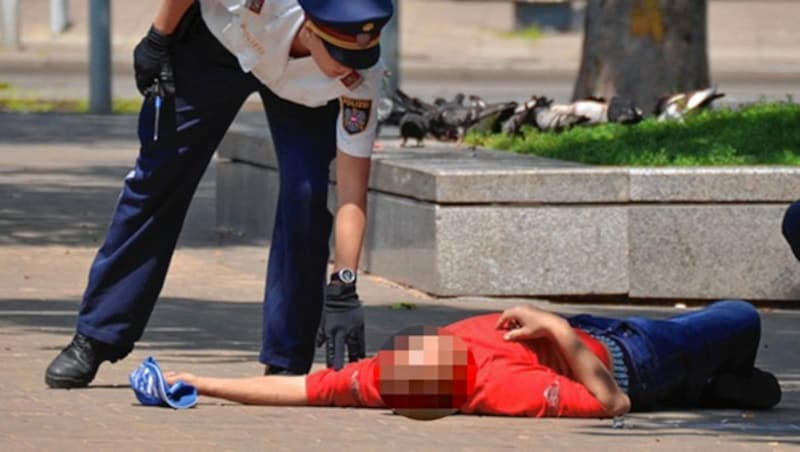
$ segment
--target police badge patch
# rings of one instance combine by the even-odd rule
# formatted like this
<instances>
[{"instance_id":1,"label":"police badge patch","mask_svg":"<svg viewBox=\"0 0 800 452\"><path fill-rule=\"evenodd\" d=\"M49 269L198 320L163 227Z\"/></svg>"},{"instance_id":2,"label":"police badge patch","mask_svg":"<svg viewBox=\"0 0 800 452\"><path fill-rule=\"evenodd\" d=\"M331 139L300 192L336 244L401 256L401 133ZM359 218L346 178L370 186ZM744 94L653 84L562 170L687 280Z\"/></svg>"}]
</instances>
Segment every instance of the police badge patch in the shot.
<instances>
[{"instance_id":1,"label":"police badge patch","mask_svg":"<svg viewBox=\"0 0 800 452\"><path fill-rule=\"evenodd\" d=\"M346 97L341 97L341 115L343 128L351 135L363 132L366 128L370 119L372 100L354 99Z\"/></svg>"},{"instance_id":2,"label":"police badge patch","mask_svg":"<svg viewBox=\"0 0 800 452\"><path fill-rule=\"evenodd\" d=\"M341 83L347 88L352 91L359 87L363 81L363 77L361 75L358 71L352 70L347 74L340 79Z\"/></svg>"},{"instance_id":3,"label":"police badge patch","mask_svg":"<svg viewBox=\"0 0 800 452\"><path fill-rule=\"evenodd\" d=\"M246 0L245 5L245 7L257 14L261 14L260 13L263 7L264 1L265 0Z\"/></svg>"}]
</instances>

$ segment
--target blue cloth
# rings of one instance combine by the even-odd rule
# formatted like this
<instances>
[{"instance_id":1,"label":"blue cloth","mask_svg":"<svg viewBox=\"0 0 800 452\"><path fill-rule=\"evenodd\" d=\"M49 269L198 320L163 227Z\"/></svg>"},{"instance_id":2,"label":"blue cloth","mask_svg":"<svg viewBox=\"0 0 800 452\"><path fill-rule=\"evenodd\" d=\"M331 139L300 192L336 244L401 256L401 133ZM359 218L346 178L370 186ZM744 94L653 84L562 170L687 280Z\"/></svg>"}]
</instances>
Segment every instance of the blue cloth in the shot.
<instances>
[{"instance_id":1,"label":"blue cloth","mask_svg":"<svg viewBox=\"0 0 800 452\"><path fill-rule=\"evenodd\" d=\"M709 382L716 376L724 374L748 375L753 369L760 336L760 319L757 311L751 304L737 300L726 300L711 304L706 308L661 320L638 317L632 317L622 320L586 315L580 315L569 318L570 324L595 335L601 335L616 341L623 352L629 376L629 393L634 411L641 411L664 407L688 407L701 405Z\"/></svg>"},{"instance_id":2,"label":"blue cloth","mask_svg":"<svg viewBox=\"0 0 800 452\"><path fill-rule=\"evenodd\" d=\"M796 258L800 261L800 201L796 201L790 205L785 213L782 224L782 232Z\"/></svg>"},{"instance_id":3,"label":"blue cloth","mask_svg":"<svg viewBox=\"0 0 800 452\"><path fill-rule=\"evenodd\" d=\"M296 373L306 373L310 368L315 350L314 341L322 309L332 216L327 207L329 166L336 153L336 120L340 104L335 100L320 108L309 108L278 98L251 74L242 72L237 60L209 32L202 20L198 20L190 31L174 45L172 61L176 84L176 97L166 98L162 107L158 141L153 141L155 113L152 101L145 99L139 117L138 131L141 147L135 166L125 180L107 235L92 264L77 323L77 331L102 342L129 349L140 338L161 290L186 213L195 190L214 152L244 101L251 93L258 92L264 104L279 164L280 186L264 301L263 338L260 359L265 364L286 368ZM196 284L214 284L198 280Z\"/></svg>"},{"instance_id":4,"label":"blue cloth","mask_svg":"<svg viewBox=\"0 0 800 452\"><path fill-rule=\"evenodd\" d=\"M356 69L365 69L374 66L380 57L380 46L367 44L379 38L381 30L391 18L394 12L393 0L348 0L344 2L340 0L298 0L307 18L324 29L317 28L317 35L321 38L329 53L333 58L346 66ZM336 33L329 35L328 30Z\"/></svg>"},{"instance_id":5,"label":"blue cloth","mask_svg":"<svg viewBox=\"0 0 800 452\"><path fill-rule=\"evenodd\" d=\"M167 406L177 409L191 408L196 405L198 397L196 388L180 380L171 386L167 385L162 372L156 360L152 357L147 357L129 376L130 385L140 403L147 406Z\"/></svg>"}]
</instances>

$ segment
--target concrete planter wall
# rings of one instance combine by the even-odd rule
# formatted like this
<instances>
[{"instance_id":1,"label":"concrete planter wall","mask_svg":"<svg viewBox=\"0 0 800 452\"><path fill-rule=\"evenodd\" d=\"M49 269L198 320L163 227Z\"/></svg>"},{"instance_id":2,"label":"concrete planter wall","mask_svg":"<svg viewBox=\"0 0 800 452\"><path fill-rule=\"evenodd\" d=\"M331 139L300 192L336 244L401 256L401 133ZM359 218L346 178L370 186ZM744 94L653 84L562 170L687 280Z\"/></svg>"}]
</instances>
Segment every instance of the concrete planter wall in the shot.
<instances>
[{"instance_id":1,"label":"concrete planter wall","mask_svg":"<svg viewBox=\"0 0 800 452\"><path fill-rule=\"evenodd\" d=\"M800 168L763 167L664 169L593 167L496 151L455 149L430 145L420 150L389 149L375 155L370 185L369 226L362 262L362 269L437 295L508 295L541 296L620 295L635 298L715 299L730 297L758 300L800 300L800 268L780 234L782 214L789 203L800 196ZM239 129L231 131L220 146L217 184L218 226L240 231L256 240L270 239L277 181L276 164L267 131Z\"/></svg>"}]
</instances>

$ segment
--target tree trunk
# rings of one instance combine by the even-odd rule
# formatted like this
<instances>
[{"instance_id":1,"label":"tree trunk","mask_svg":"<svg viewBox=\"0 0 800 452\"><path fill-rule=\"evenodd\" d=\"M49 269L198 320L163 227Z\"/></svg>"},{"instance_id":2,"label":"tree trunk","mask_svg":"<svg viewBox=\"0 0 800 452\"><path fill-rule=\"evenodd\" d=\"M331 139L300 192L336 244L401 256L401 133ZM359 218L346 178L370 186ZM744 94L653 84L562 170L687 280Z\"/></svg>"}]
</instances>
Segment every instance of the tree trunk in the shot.
<instances>
[{"instance_id":1,"label":"tree trunk","mask_svg":"<svg viewBox=\"0 0 800 452\"><path fill-rule=\"evenodd\" d=\"M667 94L706 88L709 84L709 67L707 53L707 0L589 0L587 4L582 61L573 96L575 100L591 96L608 98L617 95L630 99L646 112L651 112L659 98Z\"/></svg>"}]
</instances>

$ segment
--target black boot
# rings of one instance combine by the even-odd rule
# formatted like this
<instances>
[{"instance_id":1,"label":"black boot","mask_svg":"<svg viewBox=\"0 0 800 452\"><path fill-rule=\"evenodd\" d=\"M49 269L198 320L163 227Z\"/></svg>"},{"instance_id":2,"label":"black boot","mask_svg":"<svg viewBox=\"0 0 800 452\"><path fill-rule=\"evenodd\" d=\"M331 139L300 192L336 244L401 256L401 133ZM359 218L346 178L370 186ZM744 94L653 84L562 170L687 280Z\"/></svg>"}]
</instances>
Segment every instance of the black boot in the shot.
<instances>
[{"instance_id":1,"label":"black boot","mask_svg":"<svg viewBox=\"0 0 800 452\"><path fill-rule=\"evenodd\" d=\"M724 374L716 377L712 380L708 389L711 397L711 405L718 407L749 409L769 409L780 403L782 392L778 380L773 374L754 367L750 374L742 375Z\"/></svg>"},{"instance_id":2,"label":"black boot","mask_svg":"<svg viewBox=\"0 0 800 452\"><path fill-rule=\"evenodd\" d=\"M265 369L264 375L275 375L288 376L303 375L298 373L297 373L285 368L277 366L267 365Z\"/></svg>"},{"instance_id":3,"label":"black boot","mask_svg":"<svg viewBox=\"0 0 800 452\"><path fill-rule=\"evenodd\" d=\"M124 357L129 352L131 348L123 348L101 342L84 335L77 333L70 344L54 359L46 370L45 381L50 388L77 388L86 387L94 378L100 365L104 361L114 362Z\"/></svg>"}]
</instances>

